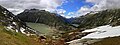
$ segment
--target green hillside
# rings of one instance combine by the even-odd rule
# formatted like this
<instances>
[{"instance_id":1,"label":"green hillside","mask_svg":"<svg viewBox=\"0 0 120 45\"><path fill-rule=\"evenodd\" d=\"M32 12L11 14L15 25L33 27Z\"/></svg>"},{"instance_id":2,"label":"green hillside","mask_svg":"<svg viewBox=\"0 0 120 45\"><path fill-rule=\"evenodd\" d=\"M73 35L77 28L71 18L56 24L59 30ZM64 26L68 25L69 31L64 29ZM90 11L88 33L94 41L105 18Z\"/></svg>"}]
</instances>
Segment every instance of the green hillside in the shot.
<instances>
[{"instance_id":1,"label":"green hillside","mask_svg":"<svg viewBox=\"0 0 120 45\"><path fill-rule=\"evenodd\" d=\"M28 37L20 33L12 32L13 31L8 31L4 29L4 26L0 25L0 45L42 45L38 42L36 42L38 41L34 39L36 38L37 39L36 37Z\"/></svg>"}]
</instances>

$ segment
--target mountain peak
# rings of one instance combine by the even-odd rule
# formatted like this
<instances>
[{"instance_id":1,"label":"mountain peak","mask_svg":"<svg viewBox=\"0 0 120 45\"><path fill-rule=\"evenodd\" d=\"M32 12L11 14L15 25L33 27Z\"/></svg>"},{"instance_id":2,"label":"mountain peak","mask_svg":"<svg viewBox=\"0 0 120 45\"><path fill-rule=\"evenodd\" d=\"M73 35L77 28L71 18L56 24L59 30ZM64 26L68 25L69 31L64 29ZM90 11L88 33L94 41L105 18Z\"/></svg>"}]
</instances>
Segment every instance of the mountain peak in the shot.
<instances>
[{"instance_id":1,"label":"mountain peak","mask_svg":"<svg viewBox=\"0 0 120 45\"><path fill-rule=\"evenodd\" d=\"M26 9L22 12L45 12L45 10L41 10L33 8L34 9Z\"/></svg>"},{"instance_id":2,"label":"mountain peak","mask_svg":"<svg viewBox=\"0 0 120 45\"><path fill-rule=\"evenodd\" d=\"M49 11L35 9L28 9L23 12L17 15L17 17L19 17L22 21L27 22L40 23L48 25L52 27L54 27L58 29L58 30L71 30L71 27L68 25L71 25L66 22L66 18L65 18L61 16L56 15L58 14L47 12ZM65 28L66 28L67 29L65 29Z\"/></svg>"}]
</instances>

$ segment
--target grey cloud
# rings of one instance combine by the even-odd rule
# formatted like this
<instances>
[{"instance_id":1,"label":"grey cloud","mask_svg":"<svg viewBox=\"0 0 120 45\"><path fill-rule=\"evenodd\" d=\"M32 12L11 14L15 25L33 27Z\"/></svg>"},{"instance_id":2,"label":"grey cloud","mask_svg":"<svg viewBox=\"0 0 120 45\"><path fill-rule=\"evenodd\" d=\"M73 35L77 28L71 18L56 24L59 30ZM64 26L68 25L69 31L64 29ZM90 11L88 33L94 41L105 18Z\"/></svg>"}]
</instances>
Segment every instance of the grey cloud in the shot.
<instances>
[{"instance_id":1,"label":"grey cloud","mask_svg":"<svg viewBox=\"0 0 120 45\"><path fill-rule=\"evenodd\" d=\"M120 8L120 0L86 0L86 2L90 2L95 4L93 7L96 5L98 5L98 7L96 8L101 9L111 9L116 8Z\"/></svg>"},{"instance_id":2,"label":"grey cloud","mask_svg":"<svg viewBox=\"0 0 120 45\"><path fill-rule=\"evenodd\" d=\"M109 9L116 8L120 8L120 0L107 0L106 3L106 7Z\"/></svg>"}]
</instances>

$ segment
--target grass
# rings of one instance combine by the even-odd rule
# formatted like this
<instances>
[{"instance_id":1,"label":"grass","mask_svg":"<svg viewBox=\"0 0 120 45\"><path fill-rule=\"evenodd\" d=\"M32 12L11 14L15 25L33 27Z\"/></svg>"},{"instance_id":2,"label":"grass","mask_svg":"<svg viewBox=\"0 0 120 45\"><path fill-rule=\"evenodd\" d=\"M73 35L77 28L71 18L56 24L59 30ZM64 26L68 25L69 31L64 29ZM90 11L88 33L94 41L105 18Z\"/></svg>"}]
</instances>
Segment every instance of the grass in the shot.
<instances>
[{"instance_id":1,"label":"grass","mask_svg":"<svg viewBox=\"0 0 120 45\"><path fill-rule=\"evenodd\" d=\"M106 38L98 42L91 44L92 45L120 45L120 37L113 37L111 38Z\"/></svg>"},{"instance_id":2,"label":"grass","mask_svg":"<svg viewBox=\"0 0 120 45\"><path fill-rule=\"evenodd\" d=\"M37 37L35 37L35 36L31 38L32 37L28 37L20 33L18 33L10 31L6 31L4 28L4 26L0 25L0 45L43 45L41 44L37 41Z\"/></svg>"}]
</instances>

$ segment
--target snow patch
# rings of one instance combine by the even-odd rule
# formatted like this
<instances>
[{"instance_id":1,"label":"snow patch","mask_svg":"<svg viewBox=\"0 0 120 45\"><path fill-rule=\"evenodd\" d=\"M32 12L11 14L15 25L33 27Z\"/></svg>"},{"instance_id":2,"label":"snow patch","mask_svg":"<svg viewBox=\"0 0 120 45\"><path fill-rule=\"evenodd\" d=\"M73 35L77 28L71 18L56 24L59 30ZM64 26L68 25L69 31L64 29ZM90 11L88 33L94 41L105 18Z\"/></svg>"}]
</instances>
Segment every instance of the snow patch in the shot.
<instances>
[{"instance_id":1,"label":"snow patch","mask_svg":"<svg viewBox=\"0 0 120 45\"><path fill-rule=\"evenodd\" d=\"M104 25L106 26L102 26L95 28L86 30L81 33L88 32L94 32L90 34L88 34L88 35L81 38L81 39L92 38L97 38L95 39L101 38L105 38L109 37L120 36L120 26L113 27L109 25Z\"/></svg>"},{"instance_id":2,"label":"snow patch","mask_svg":"<svg viewBox=\"0 0 120 45\"><path fill-rule=\"evenodd\" d=\"M73 40L69 42L65 42L69 44L70 43L75 43L81 40L82 39L75 39L77 40Z\"/></svg>"},{"instance_id":3,"label":"snow patch","mask_svg":"<svg viewBox=\"0 0 120 45\"><path fill-rule=\"evenodd\" d=\"M12 30L13 27L10 25L8 26L7 27L8 30Z\"/></svg>"},{"instance_id":4,"label":"snow patch","mask_svg":"<svg viewBox=\"0 0 120 45\"><path fill-rule=\"evenodd\" d=\"M16 22L12 22L12 24L17 25Z\"/></svg>"},{"instance_id":5,"label":"snow patch","mask_svg":"<svg viewBox=\"0 0 120 45\"><path fill-rule=\"evenodd\" d=\"M7 11L3 11L5 12L1 12L6 15L7 13Z\"/></svg>"},{"instance_id":6,"label":"snow patch","mask_svg":"<svg viewBox=\"0 0 120 45\"><path fill-rule=\"evenodd\" d=\"M37 34L26 34L28 36L35 35Z\"/></svg>"},{"instance_id":7,"label":"snow patch","mask_svg":"<svg viewBox=\"0 0 120 45\"><path fill-rule=\"evenodd\" d=\"M27 34L24 32L26 30L22 27L21 26L20 30L23 34Z\"/></svg>"},{"instance_id":8,"label":"snow patch","mask_svg":"<svg viewBox=\"0 0 120 45\"><path fill-rule=\"evenodd\" d=\"M16 32L20 32L17 30L16 28Z\"/></svg>"},{"instance_id":9,"label":"snow patch","mask_svg":"<svg viewBox=\"0 0 120 45\"><path fill-rule=\"evenodd\" d=\"M108 25L107 25L105 26L101 26L96 28L90 29L88 29L82 32L82 33L86 32L90 32L99 31L104 31L104 29L107 29L113 27Z\"/></svg>"}]
</instances>

